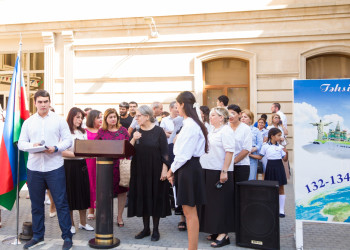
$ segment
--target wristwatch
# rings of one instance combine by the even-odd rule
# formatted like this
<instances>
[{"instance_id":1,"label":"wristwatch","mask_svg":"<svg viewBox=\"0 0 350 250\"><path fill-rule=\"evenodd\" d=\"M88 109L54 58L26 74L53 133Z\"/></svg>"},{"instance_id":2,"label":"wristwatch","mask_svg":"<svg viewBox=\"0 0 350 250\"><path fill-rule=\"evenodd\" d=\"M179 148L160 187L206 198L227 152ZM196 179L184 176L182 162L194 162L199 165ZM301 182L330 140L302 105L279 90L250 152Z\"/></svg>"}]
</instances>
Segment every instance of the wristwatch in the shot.
<instances>
[{"instance_id":1,"label":"wristwatch","mask_svg":"<svg viewBox=\"0 0 350 250\"><path fill-rule=\"evenodd\" d=\"M224 173L227 173L227 170L223 170L220 172Z\"/></svg>"},{"instance_id":2,"label":"wristwatch","mask_svg":"<svg viewBox=\"0 0 350 250\"><path fill-rule=\"evenodd\" d=\"M55 150L54 152L58 152L58 147L56 146L54 146Z\"/></svg>"}]
</instances>

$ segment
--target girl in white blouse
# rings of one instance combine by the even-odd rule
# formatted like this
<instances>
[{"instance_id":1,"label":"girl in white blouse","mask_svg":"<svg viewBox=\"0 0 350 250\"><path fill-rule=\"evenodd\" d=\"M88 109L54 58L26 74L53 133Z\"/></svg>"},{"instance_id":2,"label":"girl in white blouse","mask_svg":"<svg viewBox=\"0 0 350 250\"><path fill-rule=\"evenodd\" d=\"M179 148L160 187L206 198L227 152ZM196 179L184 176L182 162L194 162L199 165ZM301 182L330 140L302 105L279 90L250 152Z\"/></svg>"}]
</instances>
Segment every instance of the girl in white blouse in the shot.
<instances>
[{"instance_id":1,"label":"girl in white blouse","mask_svg":"<svg viewBox=\"0 0 350 250\"><path fill-rule=\"evenodd\" d=\"M282 133L278 128L270 128L268 135L268 139L267 143L263 144L262 148L260 152L260 160L264 156L266 157L267 161L265 176L265 180L271 180L279 182L279 188L280 216L281 218L285 217L284 207L285 203L285 198L284 187L287 183L286 175L282 161L282 159L287 162L288 158L288 154L286 149L281 145L279 143L281 139Z\"/></svg>"},{"instance_id":2,"label":"girl in white blouse","mask_svg":"<svg viewBox=\"0 0 350 250\"><path fill-rule=\"evenodd\" d=\"M228 233L234 231L234 202L233 198L234 194L233 175L233 157L235 145L234 132L227 124L229 116L227 109L218 107L212 109L210 113L210 120L212 127L208 134L209 144L209 152L200 158L200 162L202 166L204 175L206 192L208 203L201 208L200 219L200 231L212 234L206 239L214 241L211 245L213 247L221 247L230 244Z\"/></svg>"},{"instance_id":3,"label":"girl in white blouse","mask_svg":"<svg viewBox=\"0 0 350 250\"><path fill-rule=\"evenodd\" d=\"M205 191L205 186L202 172L202 168L200 164L199 159L204 153L208 152L207 131L206 127L200 120L200 113L199 106L196 102L194 95L188 91L180 93L176 99L176 103L180 116L184 117L183 126L178 136L174 146L174 153L175 157L167 176L170 183L173 184L175 178L177 189L177 205L181 205L187 221L188 237L188 249L193 250L197 249L198 247L199 223L196 206L200 206L206 204L207 201Z\"/></svg>"}]
</instances>

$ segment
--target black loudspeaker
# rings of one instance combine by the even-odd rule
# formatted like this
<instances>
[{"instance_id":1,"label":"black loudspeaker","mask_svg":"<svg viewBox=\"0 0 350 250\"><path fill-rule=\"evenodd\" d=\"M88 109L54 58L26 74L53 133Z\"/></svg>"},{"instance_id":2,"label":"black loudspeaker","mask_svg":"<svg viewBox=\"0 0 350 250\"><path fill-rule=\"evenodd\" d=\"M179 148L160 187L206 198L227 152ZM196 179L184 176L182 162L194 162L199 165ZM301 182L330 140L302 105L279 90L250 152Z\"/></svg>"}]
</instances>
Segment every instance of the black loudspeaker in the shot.
<instances>
[{"instance_id":1,"label":"black loudspeaker","mask_svg":"<svg viewBox=\"0 0 350 250\"><path fill-rule=\"evenodd\" d=\"M280 238L279 215L279 187L277 181L266 181L252 180L237 183L236 198L236 242L237 246L261 249L280 249Z\"/></svg>"}]
</instances>

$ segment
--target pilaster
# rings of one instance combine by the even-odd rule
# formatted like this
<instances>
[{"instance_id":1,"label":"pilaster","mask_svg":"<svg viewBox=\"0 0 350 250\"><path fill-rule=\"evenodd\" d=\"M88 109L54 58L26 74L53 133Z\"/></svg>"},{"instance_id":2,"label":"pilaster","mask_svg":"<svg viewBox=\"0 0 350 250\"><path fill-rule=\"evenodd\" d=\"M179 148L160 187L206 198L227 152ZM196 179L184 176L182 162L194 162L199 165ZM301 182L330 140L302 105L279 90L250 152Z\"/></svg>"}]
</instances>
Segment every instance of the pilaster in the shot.
<instances>
[{"instance_id":1,"label":"pilaster","mask_svg":"<svg viewBox=\"0 0 350 250\"><path fill-rule=\"evenodd\" d=\"M74 95L75 91L74 86L74 53L73 46L74 36L73 31L62 31L62 35L64 44L64 99L64 109L63 107L64 112L64 116L65 118L68 114L69 110L74 106Z\"/></svg>"},{"instance_id":2,"label":"pilaster","mask_svg":"<svg viewBox=\"0 0 350 250\"><path fill-rule=\"evenodd\" d=\"M42 32L42 37L44 44L44 88L50 95L52 105L53 104L55 103L54 79L55 77L55 37L53 32Z\"/></svg>"}]
</instances>

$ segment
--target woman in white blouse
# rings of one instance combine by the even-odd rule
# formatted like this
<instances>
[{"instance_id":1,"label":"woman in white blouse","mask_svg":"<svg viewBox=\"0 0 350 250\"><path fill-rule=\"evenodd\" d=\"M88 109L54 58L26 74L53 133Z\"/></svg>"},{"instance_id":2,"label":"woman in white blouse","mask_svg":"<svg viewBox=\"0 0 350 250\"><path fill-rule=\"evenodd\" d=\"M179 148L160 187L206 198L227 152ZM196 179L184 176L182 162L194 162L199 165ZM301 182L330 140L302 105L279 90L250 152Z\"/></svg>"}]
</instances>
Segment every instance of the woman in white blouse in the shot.
<instances>
[{"instance_id":1,"label":"woman in white blouse","mask_svg":"<svg viewBox=\"0 0 350 250\"><path fill-rule=\"evenodd\" d=\"M74 145L75 139L82 140L87 140L86 130L82 128L82 122L84 117L84 113L80 108L73 107L69 112L67 118L67 122L70 129L73 141L72 147L62 152L62 156L64 157L64 164L66 176L66 185L68 202L70 210L71 219L72 223L71 232L75 235L76 229L74 225L73 214L73 210L79 210L80 220L79 229L83 229L88 231L92 231L95 229L93 227L86 223L86 211L90 205L90 192L89 177L87 169L86 160L83 158L76 158L74 154Z\"/></svg>"},{"instance_id":2,"label":"woman in white blouse","mask_svg":"<svg viewBox=\"0 0 350 250\"><path fill-rule=\"evenodd\" d=\"M241 110L239 106L233 104L228 106L228 111L230 115L229 123L231 127L235 133L235 148L234 153L235 151L234 160L234 183L242 181L246 181L249 179L250 169L250 165L249 154L252 148L252 134L249 126L241 122L240 121L241 114Z\"/></svg>"},{"instance_id":3,"label":"woman in white blouse","mask_svg":"<svg viewBox=\"0 0 350 250\"><path fill-rule=\"evenodd\" d=\"M206 204L207 202L205 191L205 186L202 172L202 168L200 164L199 159L204 153L208 152L207 131L206 127L200 120L200 113L199 106L196 102L194 95L188 91L180 93L176 99L177 103L177 108L179 112L180 116L184 117L183 126L178 136L174 146L174 153L175 157L170 169L168 172L167 177L172 185L174 182L174 178L177 183L177 193L176 195L177 205L181 205L187 221L188 237L188 249L193 250L198 249L199 221L196 206L200 206Z\"/></svg>"},{"instance_id":4,"label":"woman in white blouse","mask_svg":"<svg viewBox=\"0 0 350 250\"><path fill-rule=\"evenodd\" d=\"M212 109L210 113L210 120L212 127L208 134L209 146L209 152L201 156L200 160L203 170L206 188L206 192L208 203L201 207L200 220L200 231L210 233L208 240L215 241L210 245L213 247L221 247L230 244L228 233L234 231L234 206L233 159L235 144L234 132L227 124L229 116L227 109L218 107Z\"/></svg>"}]
</instances>

